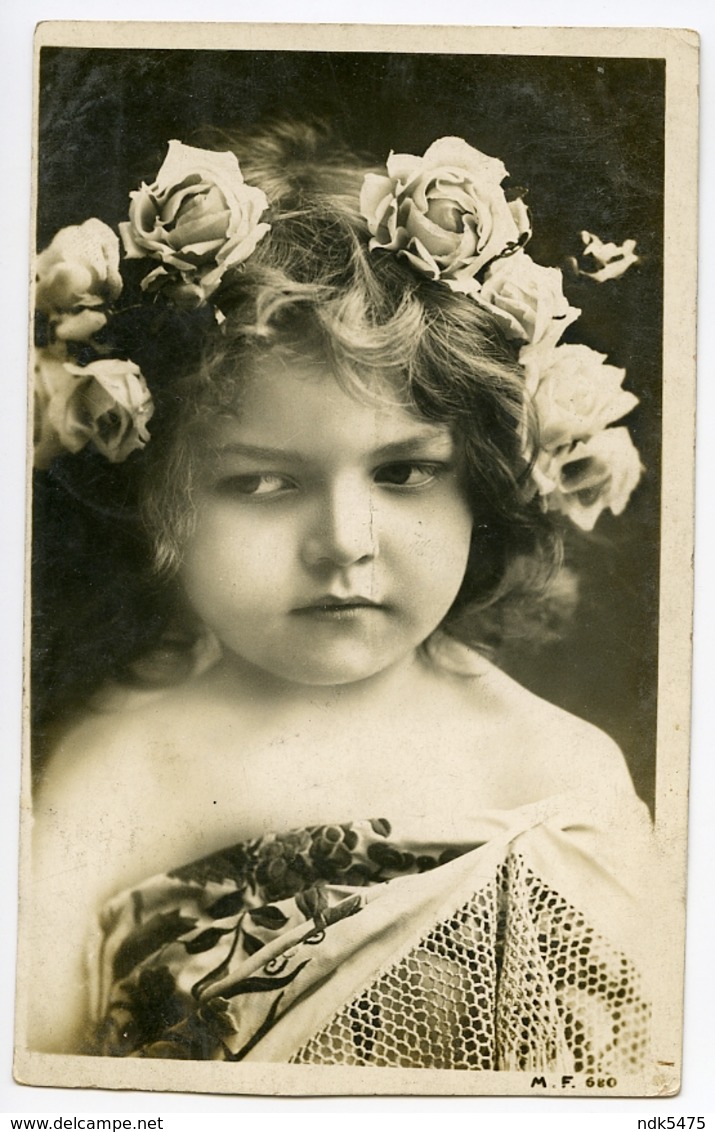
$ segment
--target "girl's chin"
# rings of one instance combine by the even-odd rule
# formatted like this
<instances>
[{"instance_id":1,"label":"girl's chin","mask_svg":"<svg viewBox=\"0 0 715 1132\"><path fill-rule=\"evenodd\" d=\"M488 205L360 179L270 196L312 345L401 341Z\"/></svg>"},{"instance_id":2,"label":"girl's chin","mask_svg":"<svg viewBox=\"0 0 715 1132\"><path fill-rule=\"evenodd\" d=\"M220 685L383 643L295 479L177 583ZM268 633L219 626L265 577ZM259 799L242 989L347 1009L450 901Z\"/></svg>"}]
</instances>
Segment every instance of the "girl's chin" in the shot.
<instances>
[{"instance_id":1,"label":"girl's chin","mask_svg":"<svg viewBox=\"0 0 715 1132\"><path fill-rule=\"evenodd\" d=\"M328 657L304 655L293 658L283 655L274 663L271 658L251 658L235 653L229 653L227 659L235 668L251 670L253 678L265 683L285 684L309 687L325 687L351 685L377 678L411 663L416 655L416 646L394 654Z\"/></svg>"}]
</instances>

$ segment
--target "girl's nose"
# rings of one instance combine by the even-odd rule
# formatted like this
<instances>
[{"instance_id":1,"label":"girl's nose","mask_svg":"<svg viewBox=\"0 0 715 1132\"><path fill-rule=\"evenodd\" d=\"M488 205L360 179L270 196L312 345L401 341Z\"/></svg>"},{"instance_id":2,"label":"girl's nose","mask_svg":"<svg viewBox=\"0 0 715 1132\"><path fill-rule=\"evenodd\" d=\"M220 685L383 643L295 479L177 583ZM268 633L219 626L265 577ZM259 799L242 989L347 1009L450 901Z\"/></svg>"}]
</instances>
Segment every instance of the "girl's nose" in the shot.
<instances>
[{"instance_id":1,"label":"girl's nose","mask_svg":"<svg viewBox=\"0 0 715 1132\"><path fill-rule=\"evenodd\" d=\"M327 563L343 567L374 558L377 553L377 542L373 500L370 486L349 480L344 483L333 485L323 493L317 501L311 523L304 540L303 551L305 561L310 566Z\"/></svg>"}]
</instances>

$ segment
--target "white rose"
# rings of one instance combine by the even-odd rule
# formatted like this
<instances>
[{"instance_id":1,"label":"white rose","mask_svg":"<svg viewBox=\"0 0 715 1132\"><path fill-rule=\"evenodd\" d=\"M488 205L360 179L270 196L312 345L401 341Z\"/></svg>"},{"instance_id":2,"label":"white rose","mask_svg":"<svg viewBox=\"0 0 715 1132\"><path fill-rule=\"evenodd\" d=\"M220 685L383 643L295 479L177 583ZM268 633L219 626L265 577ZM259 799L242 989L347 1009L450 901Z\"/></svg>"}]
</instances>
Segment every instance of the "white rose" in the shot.
<instances>
[{"instance_id":1,"label":"white rose","mask_svg":"<svg viewBox=\"0 0 715 1132\"><path fill-rule=\"evenodd\" d=\"M245 184L236 156L231 152L215 152L187 146L173 139L155 182L132 193L128 221L119 225L128 258L151 257L162 264L143 281L145 288L160 285L178 272L184 283L200 288L202 296L207 299L219 285L226 270L246 260L271 226L259 220L269 205L263 190Z\"/></svg>"},{"instance_id":2,"label":"white rose","mask_svg":"<svg viewBox=\"0 0 715 1132\"><path fill-rule=\"evenodd\" d=\"M487 271L482 287L474 298L494 313L509 338L553 348L565 330L582 312L570 306L563 292L563 278L560 269L538 265L522 250L514 254L494 261Z\"/></svg>"},{"instance_id":3,"label":"white rose","mask_svg":"<svg viewBox=\"0 0 715 1132\"><path fill-rule=\"evenodd\" d=\"M639 401L634 395L622 389L625 370L605 364L605 356L584 345L562 345L553 349L545 358L545 369L541 371L538 386L532 397L539 424L541 447L552 451L593 435L630 412Z\"/></svg>"},{"instance_id":4,"label":"white rose","mask_svg":"<svg viewBox=\"0 0 715 1132\"><path fill-rule=\"evenodd\" d=\"M117 299L123 287L119 270L119 240L111 228L94 217L80 225L67 227L58 232L51 243L37 258L35 300L36 309L50 318L58 337L66 340L85 341L105 325L107 317L99 308Z\"/></svg>"},{"instance_id":5,"label":"white rose","mask_svg":"<svg viewBox=\"0 0 715 1132\"><path fill-rule=\"evenodd\" d=\"M555 459L550 469L555 481L555 488L547 496L549 509L563 512L581 529L592 530L602 511L607 508L615 515L622 513L643 472L638 452L633 443L627 428L621 427L604 430L584 442L577 443L572 450Z\"/></svg>"},{"instance_id":6,"label":"white rose","mask_svg":"<svg viewBox=\"0 0 715 1132\"><path fill-rule=\"evenodd\" d=\"M577 259L571 256L567 262L573 273L589 278L595 282L602 283L620 277L633 265L641 261L635 252L636 242L632 239L625 240L623 244L617 246L614 242L605 243L597 236L585 230L580 233L584 246L581 259L591 259L596 268L591 271L581 268Z\"/></svg>"},{"instance_id":7,"label":"white rose","mask_svg":"<svg viewBox=\"0 0 715 1132\"><path fill-rule=\"evenodd\" d=\"M35 362L35 464L42 469L63 450L76 453L91 441L100 453L112 462L122 462L133 450L143 447L149 438L147 424L153 412L151 396L139 368L133 362L116 359L101 359L82 367L58 359L47 351L39 350Z\"/></svg>"},{"instance_id":8,"label":"white rose","mask_svg":"<svg viewBox=\"0 0 715 1132\"><path fill-rule=\"evenodd\" d=\"M508 202L501 185L508 174L501 160L487 156L457 137L445 137L433 143L421 158L410 154L391 154L387 162L387 176L368 174L364 179L359 206L372 235L370 247L396 251L409 260L415 268L434 279L456 281L473 278L488 263L525 240L530 233L528 213L522 200Z\"/></svg>"}]
</instances>

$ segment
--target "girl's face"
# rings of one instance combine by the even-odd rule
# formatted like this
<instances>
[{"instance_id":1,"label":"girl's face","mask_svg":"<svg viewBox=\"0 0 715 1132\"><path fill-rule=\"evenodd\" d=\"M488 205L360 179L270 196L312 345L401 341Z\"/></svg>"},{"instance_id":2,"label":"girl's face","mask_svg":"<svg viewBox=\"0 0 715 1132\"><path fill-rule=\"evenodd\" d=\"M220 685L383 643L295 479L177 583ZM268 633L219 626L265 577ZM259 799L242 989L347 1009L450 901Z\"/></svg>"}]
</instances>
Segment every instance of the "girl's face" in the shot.
<instances>
[{"instance_id":1,"label":"girl's face","mask_svg":"<svg viewBox=\"0 0 715 1132\"><path fill-rule=\"evenodd\" d=\"M463 487L462 457L448 427L422 420L397 407L361 402L342 390L326 363L310 355L288 360L276 351L267 353L246 390L237 416L219 418L209 431L195 501L198 518L183 559L182 579L186 594L199 616L237 658L279 679L306 685L338 685L366 679L408 658L442 621L460 589L467 563L472 522Z\"/></svg>"}]
</instances>

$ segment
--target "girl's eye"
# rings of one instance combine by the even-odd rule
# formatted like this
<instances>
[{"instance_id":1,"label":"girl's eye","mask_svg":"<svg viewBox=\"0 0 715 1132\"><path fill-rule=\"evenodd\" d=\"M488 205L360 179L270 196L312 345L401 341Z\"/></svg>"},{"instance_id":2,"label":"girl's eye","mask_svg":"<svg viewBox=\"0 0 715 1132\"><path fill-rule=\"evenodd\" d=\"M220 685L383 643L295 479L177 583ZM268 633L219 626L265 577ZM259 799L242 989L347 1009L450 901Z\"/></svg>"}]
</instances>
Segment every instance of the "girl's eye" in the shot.
<instances>
[{"instance_id":1,"label":"girl's eye","mask_svg":"<svg viewBox=\"0 0 715 1132\"><path fill-rule=\"evenodd\" d=\"M221 480L218 486L219 493L223 495L262 496L270 496L289 489L293 485L286 477L271 473L234 475Z\"/></svg>"},{"instance_id":2,"label":"girl's eye","mask_svg":"<svg viewBox=\"0 0 715 1132\"><path fill-rule=\"evenodd\" d=\"M404 487L420 487L433 481L443 469L443 465L435 463L426 463L401 461L382 466L375 475L375 483Z\"/></svg>"}]
</instances>

